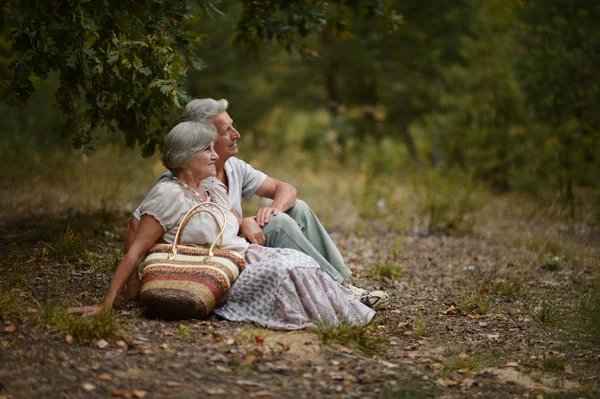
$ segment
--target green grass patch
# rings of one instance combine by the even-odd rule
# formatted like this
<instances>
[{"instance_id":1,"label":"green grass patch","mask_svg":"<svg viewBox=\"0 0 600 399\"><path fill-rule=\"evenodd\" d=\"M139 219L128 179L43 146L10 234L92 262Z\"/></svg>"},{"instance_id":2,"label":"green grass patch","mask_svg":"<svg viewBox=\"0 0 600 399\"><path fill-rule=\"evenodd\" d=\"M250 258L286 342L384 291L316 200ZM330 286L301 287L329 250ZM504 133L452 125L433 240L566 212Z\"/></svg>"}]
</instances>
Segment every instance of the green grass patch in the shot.
<instances>
[{"instance_id":1,"label":"green grass patch","mask_svg":"<svg viewBox=\"0 0 600 399\"><path fill-rule=\"evenodd\" d=\"M314 328L315 333L317 334L322 343L330 346L337 345L346 346L356 348L366 353L377 353L384 344L388 343L387 338L383 337L374 324L369 324L365 326L355 326L348 323L341 323L340 325L334 326L326 324L322 324Z\"/></svg>"},{"instance_id":2,"label":"green grass patch","mask_svg":"<svg viewBox=\"0 0 600 399\"><path fill-rule=\"evenodd\" d=\"M449 357L444 363L444 367L440 371L440 377L445 378L452 378L453 374L456 373L463 375L471 376L475 375L480 371L488 367L492 366L503 356L502 352L493 350L485 353L474 353L467 355L464 353L455 353Z\"/></svg>"},{"instance_id":3,"label":"green grass patch","mask_svg":"<svg viewBox=\"0 0 600 399\"><path fill-rule=\"evenodd\" d=\"M22 302L19 296L15 292L10 291L0 294L0 319L4 319L9 317L9 316L22 313L24 311L24 307Z\"/></svg>"},{"instance_id":4,"label":"green grass patch","mask_svg":"<svg viewBox=\"0 0 600 399\"><path fill-rule=\"evenodd\" d=\"M457 302L458 307L465 313L471 313L484 314L489 311L489 300L486 295L469 292L463 292L460 296Z\"/></svg>"},{"instance_id":5,"label":"green grass patch","mask_svg":"<svg viewBox=\"0 0 600 399\"><path fill-rule=\"evenodd\" d=\"M397 266L393 264L389 263L385 263L383 264L378 264L374 266L367 271L367 275L371 278L378 279L401 280L402 274L401 269Z\"/></svg>"},{"instance_id":6,"label":"green grass patch","mask_svg":"<svg viewBox=\"0 0 600 399\"><path fill-rule=\"evenodd\" d=\"M48 248L50 254L55 258L60 261L68 263L89 263L89 257L86 244L82 237L70 228L65 232L55 237L48 243L44 241L44 245Z\"/></svg>"},{"instance_id":7,"label":"green grass patch","mask_svg":"<svg viewBox=\"0 0 600 399\"><path fill-rule=\"evenodd\" d=\"M564 372L566 365L567 367L568 361L564 357L560 356L556 356L552 355L544 358L541 362L541 368L547 371L558 372Z\"/></svg>"},{"instance_id":8,"label":"green grass patch","mask_svg":"<svg viewBox=\"0 0 600 399\"><path fill-rule=\"evenodd\" d=\"M77 342L83 342L103 338L105 339L118 337L119 325L112 312L107 312L94 317L88 317L69 313L51 301L48 301L40 307L38 322L39 327L55 329L66 335L71 335Z\"/></svg>"},{"instance_id":9,"label":"green grass patch","mask_svg":"<svg viewBox=\"0 0 600 399\"><path fill-rule=\"evenodd\" d=\"M413 321L415 337L419 338L423 336L425 336L429 333L427 321L421 316L417 316Z\"/></svg>"},{"instance_id":10,"label":"green grass patch","mask_svg":"<svg viewBox=\"0 0 600 399\"><path fill-rule=\"evenodd\" d=\"M541 307L537 309L533 312L533 317L537 322L548 325L554 325L563 319L562 318L559 312L555 309L546 303L544 303Z\"/></svg>"},{"instance_id":11,"label":"green grass patch","mask_svg":"<svg viewBox=\"0 0 600 399\"><path fill-rule=\"evenodd\" d=\"M527 288L525 284L522 280L507 280L503 281L492 282L489 286L489 290L490 294L499 296L506 299L510 300L525 299L527 296Z\"/></svg>"}]
</instances>

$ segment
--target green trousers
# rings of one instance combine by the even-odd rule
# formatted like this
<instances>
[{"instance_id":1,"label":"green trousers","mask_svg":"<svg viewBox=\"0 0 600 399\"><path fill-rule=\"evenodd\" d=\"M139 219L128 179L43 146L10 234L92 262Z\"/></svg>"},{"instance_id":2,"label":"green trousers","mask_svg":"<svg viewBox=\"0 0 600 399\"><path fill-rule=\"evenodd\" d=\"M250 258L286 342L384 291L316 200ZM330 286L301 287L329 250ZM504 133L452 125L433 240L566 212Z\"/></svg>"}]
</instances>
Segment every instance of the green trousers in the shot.
<instances>
[{"instance_id":1,"label":"green trousers","mask_svg":"<svg viewBox=\"0 0 600 399\"><path fill-rule=\"evenodd\" d=\"M300 251L310 256L338 283L342 283L351 273L344 263L343 257L322 225L312 210L304 201L298 200L297 204L285 213L280 213L271 217L269 221L262 229L265 234L267 247L288 248Z\"/></svg>"}]
</instances>

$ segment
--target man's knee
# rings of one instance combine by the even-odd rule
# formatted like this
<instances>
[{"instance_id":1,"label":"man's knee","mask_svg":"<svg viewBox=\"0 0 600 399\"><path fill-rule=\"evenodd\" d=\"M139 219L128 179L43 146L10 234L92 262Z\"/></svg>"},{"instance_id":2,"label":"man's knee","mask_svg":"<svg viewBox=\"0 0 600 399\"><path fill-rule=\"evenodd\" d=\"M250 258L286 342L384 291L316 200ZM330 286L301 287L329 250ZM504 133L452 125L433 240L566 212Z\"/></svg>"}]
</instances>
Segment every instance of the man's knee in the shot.
<instances>
[{"instance_id":1,"label":"man's knee","mask_svg":"<svg viewBox=\"0 0 600 399\"><path fill-rule=\"evenodd\" d=\"M288 215L284 213L279 213L271 217L265 228L269 227L269 230L282 229L288 231L291 229L298 228L298 225L293 218Z\"/></svg>"},{"instance_id":2,"label":"man's knee","mask_svg":"<svg viewBox=\"0 0 600 399\"><path fill-rule=\"evenodd\" d=\"M291 208L287 213L293 219L297 222L302 224L302 222L310 220L314 218L314 213L308 204L302 200L298 200L294 207Z\"/></svg>"}]
</instances>

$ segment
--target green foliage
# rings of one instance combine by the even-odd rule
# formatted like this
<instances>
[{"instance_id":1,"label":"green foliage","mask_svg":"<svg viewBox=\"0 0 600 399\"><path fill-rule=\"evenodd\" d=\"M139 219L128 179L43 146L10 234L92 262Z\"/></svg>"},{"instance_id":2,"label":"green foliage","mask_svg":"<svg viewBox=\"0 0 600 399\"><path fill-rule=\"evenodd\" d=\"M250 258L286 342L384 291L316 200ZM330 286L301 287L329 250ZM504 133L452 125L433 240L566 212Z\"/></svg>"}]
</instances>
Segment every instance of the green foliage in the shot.
<instances>
[{"instance_id":1,"label":"green foliage","mask_svg":"<svg viewBox=\"0 0 600 399\"><path fill-rule=\"evenodd\" d=\"M354 347L368 353L376 353L382 345L387 344L387 339L379 333L375 324L369 324L365 326L357 326L346 323L342 323L336 326L324 324L317 327L314 330L324 344L330 345L335 344Z\"/></svg>"},{"instance_id":2,"label":"green foliage","mask_svg":"<svg viewBox=\"0 0 600 399\"><path fill-rule=\"evenodd\" d=\"M31 0L26 2L10 0L2 7L4 17L0 29L0 37L12 43L13 56L4 62L10 62L10 74L2 64L3 74L9 75L8 85L2 91L9 105L21 106L27 103L35 90L33 78L47 79L51 71L60 71L60 86L54 95L67 119L63 130L73 138L74 147L88 151L92 149L92 141L101 129L120 130L125 134L128 146L142 145L144 154L151 155L161 143L166 129L174 120L174 111L187 101L188 97L183 87L188 68L201 69L206 65L198 56L205 35L196 34L196 26L202 23L206 15L222 14L213 4L214 0L176 0L114 1L92 2L84 0L50 1ZM326 23L331 16L328 4L338 12L354 11L362 17L379 18L395 26L398 19L385 0L346 1L338 0L327 3L320 1L308 2L297 0L283 3L245 0L241 2L244 9L237 31L237 41L254 48L261 48L272 39L282 43L289 48L299 48L302 37ZM349 27L345 26L339 30L348 33Z\"/></svg>"},{"instance_id":3,"label":"green foliage","mask_svg":"<svg viewBox=\"0 0 600 399\"><path fill-rule=\"evenodd\" d=\"M525 284L522 280L518 279L510 279L512 280L497 281L491 283L489 288L490 294L494 295L498 295L506 299L510 300L514 300L527 297L527 288Z\"/></svg>"}]
</instances>

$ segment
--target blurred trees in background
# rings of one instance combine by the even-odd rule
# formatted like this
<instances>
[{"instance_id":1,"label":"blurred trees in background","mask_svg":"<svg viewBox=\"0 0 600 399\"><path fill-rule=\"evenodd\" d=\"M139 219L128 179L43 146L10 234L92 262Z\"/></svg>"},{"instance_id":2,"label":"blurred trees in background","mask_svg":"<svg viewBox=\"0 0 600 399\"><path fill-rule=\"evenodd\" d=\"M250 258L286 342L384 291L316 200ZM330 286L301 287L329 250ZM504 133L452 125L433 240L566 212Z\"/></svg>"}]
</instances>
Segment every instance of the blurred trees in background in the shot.
<instances>
[{"instance_id":1,"label":"blurred trees in background","mask_svg":"<svg viewBox=\"0 0 600 399\"><path fill-rule=\"evenodd\" d=\"M153 151L177 118L178 107L190 97L229 98L233 117L243 133L245 153L265 148L278 154L282 150L304 152L314 159L330 157L365 168L367 174L397 174L399 170L460 170L500 192L518 190L550 203L558 200L576 214L579 190L600 192L600 30L593 24L600 19L600 3L590 0L462 0L452 1L347 0L241 1L235 2L163 0L89 2L81 0L40 2L7 0L0 18L0 75L5 83L2 94L9 104L25 103L39 85L38 103L52 102L51 91L36 81L48 77L57 87L56 98L66 116L63 131L85 149L96 132L106 130L124 131L128 144L142 145L147 154ZM0 113L5 123L18 119L18 113L2 105ZM11 123L24 135L36 136L30 125ZM34 111L38 117L53 121L58 118L41 108ZM2 127L3 138L16 130Z\"/></svg>"}]
</instances>

